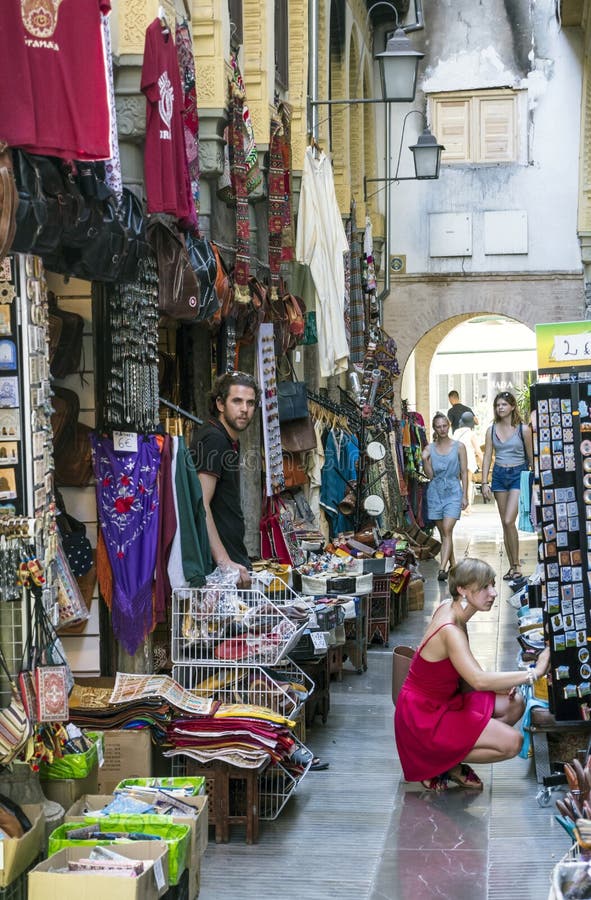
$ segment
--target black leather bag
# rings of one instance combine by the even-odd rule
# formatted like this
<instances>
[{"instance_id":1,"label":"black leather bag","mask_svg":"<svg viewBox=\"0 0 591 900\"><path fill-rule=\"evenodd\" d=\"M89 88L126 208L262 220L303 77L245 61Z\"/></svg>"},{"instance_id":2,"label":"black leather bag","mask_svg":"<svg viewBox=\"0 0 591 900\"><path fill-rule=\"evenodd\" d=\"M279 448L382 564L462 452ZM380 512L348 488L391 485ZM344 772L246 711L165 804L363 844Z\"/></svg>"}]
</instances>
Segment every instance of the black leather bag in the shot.
<instances>
[{"instance_id":1,"label":"black leather bag","mask_svg":"<svg viewBox=\"0 0 591 900\"><path fill-rule=\"evenodd\" d=\"M101 206L101 224L96 237L77 250L65 248L64 255L69 274L88 281L114 282L119 280L128 245L127 232L118 215L116 199L113 195L103 200Z\"/></svg>"},{"instance_id":2,"label":"black leather bag","mask_svg":"<svg viewBox=\"0 0 591 900\"><path fill-rule=\"evenodd\" d=\"M217 273L217 261L209 241L204 238L197 238L189 234L186 238L186 244L191 264L198 277L200 286L200 303L198 320L206 319L214 315L221 305L215 289Z\"/></svg>"},{"instance_id":3,"label":"black leather bag","mask_svg":"<svg viewBox=\"0 0 591 900\"><path fill-rule=\"evenodd\" d=\"M48 292L49 308L50 315L60 320L61 325L56 348L50 363L50 373L55 378L63 378L68 375L79 373L81 366L83 343L84 319L79 314L61 309L58 305L55 296L52 292Z\"/></svg>"},{"instance_id":4,"label":"black leather bag","mask_svg":"<svg viewBox=\"0 0 591 900\"><path fill-rule=\"evenodd\" d=\"M279 422L289 422L298 419L302 419L308 417L308 409L307 388L305 382L293 381L284 381L278 383L277 387Z\"/></svg>"},{"instance_id":5,"label":"black leather bag","mask_svg":"<svg viewBox=\"0 0 591 900\"><path fill-rule=\"evenodd\" d=\"M12 251L23 252L29 252L34 246L48 219L48 212L47 203L42 188L39 170L34 164L33 157L21 150L13 150L13 167L19 200L16 212L16 228L11 247Z\"/></svg>"},{"instance_id":6,"label":"black leather bag","mask_svg":"<svg viewBox=\"0 0 591 900\"><path fill-rule=\"evenodd\" d=\"M122 199L119 208L119 216L127 232L127 248L118 279L123 282L134 281L137 275L139 263L150 255L151 251L146 234L146 224L140 199L130 190L124 187Z\"/></svg>"}]
</instances>

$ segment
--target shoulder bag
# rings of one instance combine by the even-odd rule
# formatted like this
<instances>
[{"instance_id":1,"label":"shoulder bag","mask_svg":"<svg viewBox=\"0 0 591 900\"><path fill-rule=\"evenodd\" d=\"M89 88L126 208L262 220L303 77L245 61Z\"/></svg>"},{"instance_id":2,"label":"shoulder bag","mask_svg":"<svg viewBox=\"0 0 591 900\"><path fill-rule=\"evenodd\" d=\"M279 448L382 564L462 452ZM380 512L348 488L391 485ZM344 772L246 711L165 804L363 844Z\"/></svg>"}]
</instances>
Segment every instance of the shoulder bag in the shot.
<instances>
[{"instance_id":1,"label":"shoulder bag","mask_svg":"<svg viewBox=\"0 0 591 900\"><path fill-rule=\"evenodd\" d=\"M206 238L197 238L191 235L187 235L186 244L191 264L198 278L200 287L200 303L198 316L199 320L211 318L215 314L221 305L216 292L217 262L211 245Z\"/></svg>"},{"instance_id":2,"label":"shoulder bag","mask_svg":"<svg viewBox=\"0 0 591 900\"><path fill-rule=\"evenodd\" d=\"M392 700L395 705L402 686L408 674L415 650L408 646L400 645L393 648L392 679Z\"/></svg>"},{"instance_id":3,"label":"shoulder bag","mask_svg":"<svg viewBox=\"0 0 591 900\"><path fill-rule=\"evenodd\" d=\"M159 308L162 313L176 320L185 321L193 321L198 318L200 306L200 287L198 277L191 264L184 237L171 217L153 215L148 222L147 229L148 240L157 259L159 279Z\"/></svg>"},{"instance_id":4,"label":"shoulder bag","mask_svg":"<svg viewBox=\"0 0 591 900\"><path fill-rule=\"evenodd\" d=\"M14 176L11 151L6 144L0 143L0 262L4 259L12 244L16 228L16 213L19 199Z\"/></svg>"},{"instance_id":5,"label":"shoulder bag","mask_svg":"<svg viewBox=\"0 0 591 900\"><path fill-rule=\"evenodd\" d=\"M8 680L12 695L10 703L4 709L0 710L0 765L8 766L14 759L24 748L32 733L31 723L26 713L22 698L18 688L9 670L3 653L0 648L0 666L3 670Z\"/></svg>"},{"instance_id":6,"label":"shoulder bag","mask_svg":"<svg viewBox=\"0 0 591 900\"><path fill-rule=\"evenodd\" d=\"M307 387L305 382L298 381L291 363L288 357L288 363L293 380L279 382L277 386L278 408L279 420L281 423L293 421L295 419L302 419L308 417L308 408Z\"/></svg>"}]
</instances>

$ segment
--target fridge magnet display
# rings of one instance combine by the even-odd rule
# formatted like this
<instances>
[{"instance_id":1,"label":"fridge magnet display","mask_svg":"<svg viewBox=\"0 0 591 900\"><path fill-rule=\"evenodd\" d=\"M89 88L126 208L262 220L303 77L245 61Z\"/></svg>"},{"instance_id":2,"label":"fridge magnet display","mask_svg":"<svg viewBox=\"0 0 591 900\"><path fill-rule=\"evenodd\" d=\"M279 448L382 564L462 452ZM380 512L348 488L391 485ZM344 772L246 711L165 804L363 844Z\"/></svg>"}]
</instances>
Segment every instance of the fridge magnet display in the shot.
<instances>
[{"instance_id":1,"label":"fridge magnet display","mask_svg":"<svg viewBox=\"0 0 591 900\"><path fill-rule=\"evenodd\" d=\"M11 261L10 257L5 257L0 264L0 280L4 281L8 281L12 280L12 274Z\"/></svg>"},{"instance_id":2,"label":"fridge magnet display","mask_svg":"<svg viewBox=\"0 0 591 900\"><path fill-rule=\"evenodd\" d=\"M578 651L578 658L581 663L585 663L588 662L589 658L589 651L587 648L583 648Z\"/></svg>"},{"instance_id":3,"label":"fridge magnet display","mask_svg":"<svg viewBox=\"0 0 591 900\"><path fill-rule=\"evenodd\" d=\"M566 550L567 551L560 551L559 558L559 564L562 566L569 566L571 559L570 555L570 551Z\"/></svg>"},{"instance_id":4,"label":"fridge magnet display","mask_svg":"<svg viewBox=\"0 0 591 900\"><path fill-rule=\"evenodd\" d=\"M547 576L549 579L554 578L559 578L559 567L558 563L550 563L547 567Z\"/></svg>"},{"instance_id":5,"label":"fridge magnet display","mask_svg":"<svg viewBox=\"0 0 591 900\"><path fill-rule=\"evenodd\" d=\"M563 652L566 648L566 640L564 634L553 635L554 650L557 652Z\"/></svg>"},{"instance_id":6,"label":"fridge magnet display","mask_svg":"<svg viewBox=\"0 0 591 900\"><path fill-rule=\"evenodd\" d=\"M21 437L20 430L20 417L18 409L0 409L0 438L7 437L12 438L19 441Z\"/></svg>"},{"instance_id":7,"label":"fridge magnet display","mask_svg":"<svg viewBox=\"0 0 591 900\"><path fill-rule=\"evenodd\" d=\"M555 541L550 541L544 544L545 550L545 554L546 558L551 558L557 556L557 547Z\"/></svg>"},{"instance_id":8,"label":"fridge magnet display","mask_svg":"<svg viewBox=\"0 0 591 900\"><path fill-rule=\"evenodd\" d=\"M540 471L546 471L552 469L552 463L551 458L548 454L540 457ZM552 483L551 481L547 483Z\"/></svg>"},{"instance_id":9,"label":"fridge magnet display","mask_svg":"<svg viewBox=\"0 0 591 900\"><path fill-rule=\"evenodd\" d=\"M591 667L587 664L582 664L580 670L581 677L582 677L587 679L591 677Z\"/></svg>"},{"instance_id":10,"label":"fridge magnet display","mask_svg":"<svg viewBox=\"0 0 591 900\"><path fill-rule=\"evenodd\" d=\"M554 469L564 469L564 456L561 452L554 455Z\"/></svg>"},{"instance_id":11,"label":"fridge magnet display","mask_svg":"<svg viewBox=\"0 0 591 900\"><path fill-rule=\"evenodd\" d=\"M0 369L16 370L17 366L17 352L16 345L12 340L5 339L0 341Z\"/></svg>"},{"instance_id":12,"label":"fridge magnet display","mask_svg":"<svg viewBox=\"0 0 591 900\"><path fill-rule=\"evenodd\" d=\"M558 547L568 547L568 532L557 532L556 537L556 542Z\"/></svg>"},{"instance_id":13,"label":"fridge magnet display","mask_svg":"<svg viewBox=\"0 0 591 900\"><path fill-rule=\"evenodd\" d=\"M581 682L578 686L578 695L582 698L591 694L591 683L587 681Z\"/></svg>"},{"instance_id":14,"label":"fridge magnet display","mask_svg":"<svg viewBox=\"0 0 591 900\"><path fill-rule=\"evenodd\" d=\"M0 281L0 304L7 305L12 303L16 296L16 291L13 285L8 282Z\"/></svg>"},{"instance_id":15,"label":"fridge magnet display","mask_svg":"<svg viewBox=\"0 0 591 900\"><path fill-rule=\"evenodd\" d=\"M572 408L570 399L566 398L560 399L560 408L562 413L570 413Z\"/></svg>"},{"instance_id":16,"label":"fridge magnet display","mask_svg":"<svg viewBox=\"0 0 591 900\"><path fill-rule=\"evenodd\" d=\"M559 606L558 598L554 597L548 599L548 613L551 615L558 613L560 609L560 604Z\"/></svg>"},{"instance_id":17,"label":"fridge magnet display","mask_svg":"<svg viewBox=\"0 0 591 900\"><path fill-rule=\"evenodd\" d=\"M5 304L0 304L0 335L10 335L12 332L11 324L10 307Z\"/></svg>"},{"instance_id":18,"label":"fridge magnet display","mask_svg":"<svg viewBox=\"0 0 591 900\"><path fill-rule=\"evenodd\" d=\"M591 455L591 440L586 439L581 442L580 447L581 454L586 457Z\"/></svg>"},{"instance_id":19,"label":"fridge magnet display","mask_svg":"<svg viewBox=\"0 0 591 900\"><path fill-rule=\"evenodd\" d=\"M544 427L548 427L550 423L550 418L548 414L540 414L539 417L539 426L540 428Z\"/></svg>"},{"instance_id":20,"label":"fridge magnet display","mask_svg":"<svg viewBox=\"0 0 591 900\"><path fill-rule=\"evenodd\" d=\"M577 697L577 686L571 683L564 686L564 699L573 699Z\"/></svg>"},{"instance_id":21,"label":"fridge magnet display","mask_svg":"<svg viewBox=\"0 0 591 900\"><path fill-rule=\"evenodd\" d=\"M567 456L565 460L565 472L571 472L576 470L576 465L574 457Z\"/></svg>"},{"instance_id":22,"label":"fridge magnet display","mask_svg":"<svg viewBox=\"0 0 591 900\"><path fill-rule=\"evenodd\" d=\"M566 443L572 443L574 439L574 433L572 427L565 427L563 433L563 438Z\"/></svg>"},{"instance_id":23,"label":"fridge magnet display","mask_svg":"<svg viewBox=\"0 0 591 900\"><path fill-rule=\"evenodd\" d=\"M561 440L562 438L562 428L559 426L554 426L551 430L551 434L552 440Z\"/></svg>"},{"instance_id":24,"label":"fridge magnet display","mask_svg":"<svg viewBox=\"0 0 591 900\"><path fill-rule=\"evenodd\" d=\"M15 468L3 468L0 473L0 500L13 499L17 497L16 488L16 483Z\"/></svg>"},{"instance_id":25,"label":"fridge magnet display","mask_svg":"<svg viewBox=\"0 0 591 900\"><path fill-rule=\"evenodd\" d=\"M10 503L0 505L0 518L8 518L16 516L16 509L15 504Z\"/></svg>"},{"instance_id":26,"label":"fridge magnet display","mask_svg":"<svg viewBox=\"0 0 591 900\"><path fill-rule=\"evenodd\" d=\"M570 671L569 666L565 665L561 665L555 668L555 676L557 680L568 680L570 676Z\"/></svg>"},{"instance_id":27,"label":"fridge magnet display","mask_svg":"<svg viewBox=\"0 0 591 900\"><path fill-rule=\"evenodd\" d=\"M557 615L552 616L552 627L555 632L563 630L564 625L563 624L563 617L559 614L555 614Z\"/></svg>"},{"instance_id":28,"label":"fridge magnet display","mask_svg":"<svg viewBox=\"0 0 591 900\"><path fill-rule=\"evenodd\" d=\"M539 438L540 442L544 442L546 445L551 439L551 430L548 428L541 428L539 434Z\"/></svg>"},{"instance_id":29,"label":"fridge magnet display","mask_svg":"<svg viewBox=\"0 0 591 900\"><path fill-rule=\"evenodd\" d=\"M545 522L552 522L554 519L554 507L542 507L542 520Z\"/></svg>"},{"instance_id":30,"label":"fridge magnet display","mask_svg":"<svg viewBox=\"0 0 591 900\"><path fill-rule=\"evenodd\" d=\"M543 487L551 486L554 482L554 478L553 473L550 469L550 471L545 471L541 472L540 476L540 480ZM548 470L552 467L548 466ZM590 470L591 472L591 465Z\"/></svg>"},{"instance_id":31,"label":"fridge magnet display","mask_svg":"<svg viewBox=\"0 0 591 900\"><path fill-rule=\"evenodd\" d=\"M562 586L561 591L562 600L565 605L570 603L574 599L573 584L566 584ZM567 611L566 609L563 611Z\"/></svg>"},{"instance_id":32,"label":"fridge magnet display","mask_svg":"<svg viewBox=\"0 0 591 900\"><path fill-rule=\"evenodd\" d=\"M582 631L586 633L585 628L586 630L586 618L584 614L574 617L575 627L578 630Z\"/></svg>"},{"instance_id":33,"label":"fridge magnet display","mask_svg":"<svg viewBox=\"0 0 591 900\"><path fill-rule=\"evenodd\" d=\"M32 436L33 442L33 454L34 458L38 458L44 456L45 442L45 436L43 432L34 432Z\"/></svg>"},{"instance_id":34,"label":"fridge magnet display","mask_svg":"<svg viewBox=\"0 0 591 900\"><path fill-rule=\"evenodd\" d=\"M540 413L547 413L548 411L548 401L545 399L541 399L538 403L538 409Z\"/></svg>"},{"instance_id":35,"label":"fridge magnet display","mask_svg":"<svg viewBox=\"0 0 591 900\"><path fill-rule=\"evenodd\" d=\"M566 643L566 647L577 647L577 633L573 630L565 632Z\"/></svg>"},{"instance_id":36,"label":"fridge magnet display","mask_svg":"<svg viewBox=\"0 0 591 900\"><path fill-rule=\"evenodd\" d=\"M582 583L575 583L573 586L573 596L575 600L579 599L584 597L584 589Z\"/></svg>"},{"instance_id":37,"label":"fridge magnet display","mask_svg":"<svg viewBox=\"0 0 591 900\"><path fill-rule=\"evenodd\" d=\"M563 428L572 428L572 415L568 414L562 416L562 422Z\"/></svg>"},{"instance_id":38,"label":"fridge magnet display","mask_svg":"<svg viewBox=\"0 0 591 900\"><path fill-rule=\"evenodd\" d=\"M554 597L558 598L559 594L559 586L557 581L548 581L546 588L548 597Z\"/></svg>"},{"instance_id":39,"label":"fridge magnet display","mask_svg":"<svg viewBox=\"0 0 591 900\"><path fill-rule=\"evenodd\" d=\"M0 466L5 466L10 464L14 465L18 463L18 444L15 442L4 442L0 441Z\"/></svg>"},{"instance_id":40,"label":"fridge magnet display","mask_svg":"<svg viewBox=\"0 0 591 900\"><path fill-rule=\"evenodd\" d=\"M554 490L550 489L545 489L542 493L542 499L544 504L552 504L554 501ZM591 487L591 483L589 486Z\"/></svg>"},{"instance_id":41,"label":"fridge magnet display","mask_svg":"<svg viewBox=\"0 0 591 900\"><path fill-rule=\"evenodd\" d=\"M574 618L571 613L567 615L563 616L562 622L565 629L571 630L575 628L574 622Z\"/></svg>"}]
</instances>

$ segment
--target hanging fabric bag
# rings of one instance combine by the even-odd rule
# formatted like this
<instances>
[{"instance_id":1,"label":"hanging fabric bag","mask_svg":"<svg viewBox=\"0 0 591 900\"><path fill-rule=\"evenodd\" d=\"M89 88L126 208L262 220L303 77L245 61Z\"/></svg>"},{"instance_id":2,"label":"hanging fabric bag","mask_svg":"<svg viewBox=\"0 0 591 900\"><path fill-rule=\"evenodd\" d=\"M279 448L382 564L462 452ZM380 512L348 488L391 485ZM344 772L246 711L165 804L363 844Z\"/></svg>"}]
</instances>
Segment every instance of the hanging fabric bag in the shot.
<instances>
[{"instance_id":1,"label":"hanging fabric bag","mask_svg":"<svg viewBox=\"0 0 591 900\"><path fill-rule=\"evenodd\" d=\"M298 381L294 370L290 360L287 357L290 371L293 380L279 382L277 386L278 410L280 423L290 422L296 419L302 419L308 417L308 408L307 387L305 382Z\"/></svg>"},{"instance_id":2,"label":"hanging fabric bag","mask_svg":"<svg viewBox=\"0 0 591 900\"><path fill-rule=\"evenodd\" d=\"M8 680L12 695L10 703L4 709L0 710L0 764L7 767L25 746L32 732L31 723L27 715L20 692L9 670L3 653L0 648L0 665Z\"/></svg>"}]
</instances>

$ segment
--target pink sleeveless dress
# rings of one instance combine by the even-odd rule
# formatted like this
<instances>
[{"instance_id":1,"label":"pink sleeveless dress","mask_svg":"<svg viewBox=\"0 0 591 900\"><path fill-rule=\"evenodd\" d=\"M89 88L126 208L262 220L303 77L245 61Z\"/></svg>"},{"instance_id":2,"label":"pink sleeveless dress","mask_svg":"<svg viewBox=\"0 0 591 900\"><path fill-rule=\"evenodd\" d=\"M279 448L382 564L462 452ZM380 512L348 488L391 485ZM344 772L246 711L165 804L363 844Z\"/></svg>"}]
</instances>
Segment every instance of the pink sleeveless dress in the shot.
<instances>
[{"instance_id":1,"label":"pink sleeveless dress","mask_svg":"<svg viewBox=\"0 0 591 900\"><path fill-rule=\"evenodd\" d=\"M420 654L426 643L442 628L453 623L443 623L416 651L396 705L394 719L395 739L405 779L409 781L423 781L438 776L463 761L490 720L494 711L495 693L491 691L476 691L460 694L460 677L449 658L434 663L423 659Z\"/></svg>"}]
</instances>

